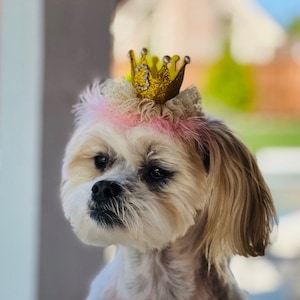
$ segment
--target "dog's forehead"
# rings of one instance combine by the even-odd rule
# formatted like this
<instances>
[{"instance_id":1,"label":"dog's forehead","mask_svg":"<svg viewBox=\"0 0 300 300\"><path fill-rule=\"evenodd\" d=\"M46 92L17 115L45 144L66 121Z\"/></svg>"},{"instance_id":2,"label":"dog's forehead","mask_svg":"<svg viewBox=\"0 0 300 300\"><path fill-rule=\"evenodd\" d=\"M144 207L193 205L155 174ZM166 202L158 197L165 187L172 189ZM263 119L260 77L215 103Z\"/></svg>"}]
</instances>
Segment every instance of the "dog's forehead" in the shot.
<instances>
[{"instance_id":1,"label":"dog's forehead","mask_svg":"<svg viewBox=\"0 0 300 300\"><path fill-rule=\"evenodd\" d=\"M141 125L130 128L123 128L116 126L112 126L112 124L105 122L98 122L87 128L88 129L82 134L87 137L91 136L96 144L100 144L111 149L119 154L128 153L142 155L157 152L168 152L170 153L183 152L185 146L180 141L163 132L160 132L146 125L142 126Z\"/></svg>"}]
</instances>

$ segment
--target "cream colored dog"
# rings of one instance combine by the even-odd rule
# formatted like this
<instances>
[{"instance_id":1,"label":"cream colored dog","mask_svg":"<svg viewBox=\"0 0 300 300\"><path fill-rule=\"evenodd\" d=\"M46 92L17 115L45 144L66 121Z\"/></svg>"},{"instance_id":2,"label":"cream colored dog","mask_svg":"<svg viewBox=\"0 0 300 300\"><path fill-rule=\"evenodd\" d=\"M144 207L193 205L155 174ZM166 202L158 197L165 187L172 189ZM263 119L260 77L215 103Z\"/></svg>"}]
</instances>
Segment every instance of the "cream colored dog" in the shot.
<instances>
[{"instance_id":1,"label":"cream colored dog","mask_svg":"<svg viewBox=\"0 0 300 300\"><path fill-rule=\"evenodd\" d=\"M254 158L246 148L223 123L207 117L202 111L200 97L194 86L161 104L150 99L138 97L133 85L125 80L108 80L101 84L96 83L82 95L82 102L76 106L76 129L67 147L63 165L62 201L65 214L79 238L85 243L103 247L115 244L119 247L114 259L97 277L93 283L88 299L129 300L155 299L159 300L176 299L241 299L242 295L235 284L228 267L229 258L235 254L250 256L264 255L275 214L270 192L264 181Z\"/></svg>"}]
</instances>

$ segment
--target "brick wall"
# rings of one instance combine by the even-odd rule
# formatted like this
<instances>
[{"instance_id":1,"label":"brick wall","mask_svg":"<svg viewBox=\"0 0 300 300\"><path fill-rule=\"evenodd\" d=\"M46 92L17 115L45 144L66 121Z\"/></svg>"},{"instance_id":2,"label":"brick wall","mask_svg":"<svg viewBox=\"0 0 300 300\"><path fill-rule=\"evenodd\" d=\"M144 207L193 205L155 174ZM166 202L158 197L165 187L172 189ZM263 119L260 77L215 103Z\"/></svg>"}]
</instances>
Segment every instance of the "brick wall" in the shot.
<instances>
[{"instance_id":1,"label":"brick wall","mask_svg":"<svg viewBox=\"0 0 300 300\"><path fill-rule=\"evenodd\" d=\"M257 92L255 102L257 111L275 114L286 114L300 116L300 64L293 60L287 49L279 54L274 61L266 65L260 66L256 66L254 69L254 77L257 87Z\"/></svg>"}]
</instances>

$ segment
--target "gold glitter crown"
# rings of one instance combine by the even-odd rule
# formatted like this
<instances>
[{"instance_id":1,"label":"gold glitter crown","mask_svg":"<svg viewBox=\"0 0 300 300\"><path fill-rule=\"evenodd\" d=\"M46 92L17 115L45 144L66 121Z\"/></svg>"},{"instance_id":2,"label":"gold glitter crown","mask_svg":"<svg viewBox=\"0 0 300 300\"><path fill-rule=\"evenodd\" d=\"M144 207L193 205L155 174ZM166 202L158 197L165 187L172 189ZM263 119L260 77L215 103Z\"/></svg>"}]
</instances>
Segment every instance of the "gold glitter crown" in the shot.
<instances>
[{"instance_id":1,"label":"gold glitter crown","mask_svg":"<svg viewBox=\"0 0 300 300\"><path fill-rule=\"evenodd\" d=\"M160 69L158 69L159 58L155 56L151 58L152 64L150 67L147 58L147 49L143 48L141 51L141 57L139 63L137 63L133 50L128 51L131 62L131 82L137 93L137 96L142 99L146 98L154 100L157 104L162 104L178 95L184 76L185 66L190 63L190 58L186 55L181 66L177 71L177 62L181 59L177 54L172 57L168 56L163 56L163 63Z\"/></svg>"}]
</instances>

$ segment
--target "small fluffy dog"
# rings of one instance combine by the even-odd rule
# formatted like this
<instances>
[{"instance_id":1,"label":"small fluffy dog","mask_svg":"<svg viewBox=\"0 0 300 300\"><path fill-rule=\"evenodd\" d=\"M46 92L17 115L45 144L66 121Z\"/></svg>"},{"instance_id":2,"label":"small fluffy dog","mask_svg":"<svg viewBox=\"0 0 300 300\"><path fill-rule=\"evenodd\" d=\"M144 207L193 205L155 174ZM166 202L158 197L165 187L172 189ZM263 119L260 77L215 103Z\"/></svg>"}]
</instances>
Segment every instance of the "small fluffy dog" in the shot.
<instances>
[{"instance_id":1,"label":"small fluffy dog","mask_svg":"<svg viewBox=\"0 0 300 300\"><path fill-rule=\"evenodd\" d=\"M67 147L63 165L61 194L64 212L78 237L85 243L103 247L114 244L118 245L118 251L113 261L105 267L93 282L88 299L128 300L243 299L242 294L234 283L228 265L231 255L255 256L263 255L269 240L269 234L276 217L270 192L259 170L254 158L242 142L238 140L222 122L207 117L202 110L200 96L196 88L191 87L179 93L185 65L189 62L188 57L179 71L175 69L178 58L165 57L161 70L150 68L146 59L146 50L142 50L140 63L136 62L131 51L132 77L130 82L124 79L96 83L82 94L80 103L75 107L76 129Z\"/></svg>"}]
</instances>

